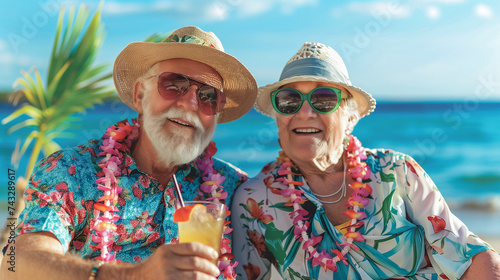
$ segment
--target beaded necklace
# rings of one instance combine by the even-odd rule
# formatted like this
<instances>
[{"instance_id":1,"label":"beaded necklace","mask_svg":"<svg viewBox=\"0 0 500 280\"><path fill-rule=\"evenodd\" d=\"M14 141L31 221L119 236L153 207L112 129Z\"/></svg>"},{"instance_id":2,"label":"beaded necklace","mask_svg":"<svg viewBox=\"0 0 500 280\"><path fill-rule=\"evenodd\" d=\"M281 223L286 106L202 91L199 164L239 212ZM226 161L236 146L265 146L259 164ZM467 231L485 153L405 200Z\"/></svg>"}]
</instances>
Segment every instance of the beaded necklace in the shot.
<instances>
[{"instance_id":1,"label":"beaded necklace","mask_svg":"<svg viewBox=\"0 0 500 280\"><path fill-rule=\"evenodd\" d=\"M328 268L333 271L337 271L337 262L342 261L344 265L348 265L346 255L350 249L359 250L357 246L353 244L353 241L361 242L365 240L362 234L355 230L364 224L361 220L366 219L366 214L360 210L370 203L367 198L372 192L371 187L362 181L369 179L372 172L366 163L360 161L366 159L363 148L359 140L352 135L348 135L347 151L348 171L354 181L349 187L354 190L346 205L349 209L343 213L352 219L345 235L347 241L339 245L344 247L341 251L337 249L331 251L331 253L324 251L318 252L314 246L321 242L323 236L314 236L311 230L311 236L308 236L307 231L309 227L309 223L305 217L309 213L300 206L308 199L303 196L303 191L296 188L296 186L301 186L303 183L296 181L292 178L292 174L297 175L301 175L292 173L291 168L293 164L289 158L281 151L277 161L282 163L278 172L279 175L286 175L286 178L282 178L278 179L286 188L281 191L282 196L289 198L288 206L293 204L293 211L289 214L293 221L295 238L302 242L302 247L309 255L308 260L312 259L312 266L318 266L319 265L327 271Z\"/></svg>"},{"instance_id":2,"label":"beaded necklace","mask_svg":"<svg viewBox=\"0 0 500 280\"><path fill-rule=\"evenodd\" d=\"M105 262L114 261L116 253L111 253L110 250L114 242L112 236L116 233L117 227L115 223L121 217L115 213L119 209L115 206L118 200L118 194L122 191L122 187L117 185L117 181L116 176L127 173L127 169L123 163L125 162L124 156L125 152L129 150L132 144L139 137L139 125L136 119L132 119L132 125L127 121L123 121L109 127L103 137L103 143L99 148L101 152L96 156L105 156L97 165L103 169L97 174L99 178L96 181L98 189L105 192L94 204L94 208L97 212L96 219L91 229L95 233L91 235L91 240L99 245L92 246L101 250L101 256L95 259ZM220 175L217 171L213 169L213 157L217 150L214 142L210 142L203 155L197 158L197 165L201 172L201 176L204 182L200 186L198 193L200 200L204 198L209 201L219 202L225 204L223 200L227 198L228 194L224 190L222 184L225 180L225 177ZM234 256L231 253L230 240L224 236L221 243L219 268L226 279L234 279L236 276L234 269L238 262L232 263L231 260ZM226 221L223 234L229 234L232 230L229 226L230 222Z\"/></svg>"},{"instance_id":3,"label":"beaded necklace","mask_svg":"<svg viewBox=\"0 0 500 280\"><path fill-rule=\"evenodd\" d=\"M343 162L344 166L343 173L343 181L341 187L336 191L330 194L321 195L316 193L311 190L311 191L318 199L318 200L324 204L334 204L342 200L346 194L347 190L346 185L346 175L347 167L345 159L345 157L343 157ZM332 197L338 194L340 193L340 197L333 201L330 201L322 200L319 198L327 198Z\"/></svg>"}]
</instances>

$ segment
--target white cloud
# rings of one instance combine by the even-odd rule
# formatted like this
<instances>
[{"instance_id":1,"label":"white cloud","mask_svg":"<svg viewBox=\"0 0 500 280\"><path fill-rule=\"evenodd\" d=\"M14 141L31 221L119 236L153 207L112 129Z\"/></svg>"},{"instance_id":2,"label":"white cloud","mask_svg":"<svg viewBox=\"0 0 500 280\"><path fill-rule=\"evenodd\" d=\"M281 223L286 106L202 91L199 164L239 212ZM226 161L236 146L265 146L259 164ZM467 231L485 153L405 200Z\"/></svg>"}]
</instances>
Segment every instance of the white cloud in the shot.
<instances>
[{"instance_id":1,"label":"white cloud","mask_svg":"<svg viewBox=\"0 0 500 280\"><path fill-rule=\"evenodd\" d=\"M282 13L291 13L301 6L313 6L317 4L319 0L255 0L251 1L241 0L214 0L210 1L202 0L179 0L177 1L159 1L151 3L133 2L129 2L125 3L116 1L106 1L103 8L103 14L114 15L124 15L155 12L163 13L168 12L170 16L182 17L186 19L193 18L208 21L226 20L233 11L240 17L250 17L265 13L273 9L277 9Z\"/></svg>"},{"instance_id":2,"label":"white cloud","mask_svg":"<svg viewBox=\"0 0 500 280\"><path fill-rule=\"evenodd\" d=\"M304 6L314 6L318 4L318 0L276 0L277 4L279 5L282 12L287 13L291 13L297 8ZM272 1L268 1L266 2L270 2Z\"/></svg>"},{"instance_id":3,"label":"white cloud","mask_svg":"<svg viewBox=\"0 0 500 280\"><path fill-rule=\"evenodd\" d=\"M196 1L179 1L176 3L165 1L158 1L150 3L136 2L128 2L126 3L114 1L109 1L105 2L102 13L110 15L123 15L158 12L164 12L169 11L176 15L184 16L185 14L198 15L200 14L200 11L206 11L207 7L211 5L213 2L208 3L209 5L198 0Z\"/></svg>"},{"instance_id":4,"label":"white cloud","mask_svg":"<svg viewBox=\"0 0 500 280\"><path fill-rule=\"evenodd\" d=\"M410 6L397 3L393 1L377 1L373 2L350 2L346 8L350 11L369 15L378 14L390 15L396 18L405 18L410 16L412 12Z\"/></svg>"},{"instance_id":5,"label":"white cloud","mask_svg":"<svg viewBox=\"0 0 500 280\"><path fill-rule=\"evenodd\" d=\"M437 19L441 17L441 10L440 6L461 4L465 2L465 0L422 0L404 1L405 4L400 3L403 1L391 0L384 0L382 1L372 1L364 2L358 1L349 3L344 7L334 9L331 14L335 17L339 17L342 13L342 10L346 10L357 13L370 15L379 14L391 15L395 18L408 18L416 11L423 11L429 19Z\"/></svg>"},{"instance_id":6,"label":"white cloud","mask_svg":"<svg viewBox=\"0 0 500 280\"><path fill-rule=\"evenodd\" d=\"M466 1L464 0L414 0L414 2L418 2L426 4L458 4L463 3Z\"/></svg>"},{"instance_id":7,"label":"white cloud","mask_svg":"<svg viewBox=\"0 0 500 280\"><path fill-rule=\"evenodd\" d=\"M151 8L155 10L167 10L173 7L172 3L165 1L159 1L151 4Z\"/></svg>"},{"instance_id":8,"label":"white cloud","mask_svg":"<svg viewBox=\"0 0 500 280\"><path fill-rule=\"evenodd\" d=\"M142 12L144 12L146 8L146 4L140 3L123 3L117 2L109 1L104 4L102 12L104 14L116 15L131 14Z\"/></svg>"},{"instance_id":9,"label":"white cloud","mask_svg":"<svg viewBox=\"0 0 500 280\"><path fill-rule=\"evenodd\" d=\"M441 16L441 12L439 8L435 6L430 6L426 8L425 12L428 18L433 19L439 19Z\"/></svg>"},{"instance_id":10,"label":"white cloud","mask_svg":"<svg viewBox=\"0 0 500 280\"><path fill-rule=\"evenodd\" d=\"M253 16L264 13L271 10L272 9L274 4L273 1L257 0L253 0L255 1L239 1L240 3L231 7L232 8L236 10L239 16L246 17Z\"/></svg>"},{"instance_id":11,"label":"white cloud","mask_svg":"<svg viewBox=\"0 0 500 280\"><path fill-rule=\"evenodd\" d=\"M0 52L0 64L5 65L9 65L13 64L15 60L15 56L12 55L7 52ZM8 67L1 67L6 69Z\"/></svg>"},{"instance_id":12,"label":"white cloud","mask_svg":"<svg viewBox=\"0 0 500 280\"><path fill-rule=\"evenodd\" d=\"M486 35L484 41L487 43L483 44L488 47L496 50L500 49L500 25L496 24L498 25L491 25L488 31L484 31ZM496 52L500 57L500 52L496 51Z\"/></svg>"},{"instance_id":13,"label":"white cloud","mask_svg":"<svg viewBox=\"0 0 500 280\"><path fill-rule=\"evenodd\" d=\"M318 4L318 0L254 0L250 1L242 0L215 0L213 4L220 7L226 11L227 14L234 10L239 17L247 17L256 16L270 11L274 9L278 9L281 13L288 14L292 13L298 8L305 6L314 6Z\"/></svg>"},{"instance_id":14,"label":"white cloud","mask_svg":"<svg viewBox=\"0 0 500 280\"><path fill-rule=\"evenodd\" d=\"M7 43L5 41L1 40L0 41L0 51L2 51L6 49Z\"/></svg>"},{"instance_id":15,"label":"white cloud","mask_svg":"<svg viewBox=\"0 0 500 280\"><path fill-rule=\"evenodd\" d=\"M105 2L103 9L103 14L119 16L135 14L158 13L167 15L170 17L182 18L187 20L194 19L209 21L218 21L226 19L228 16L228 7L226 4L229 0L204 1L200 0L182 1L180 0L176 2L166 1L158 1L150 3L132 2L122 3L124 2L111 1Z\"/></svg>"},{"instance_id":16,"label":"white cloud","mask_svg":"<svg viewBox=\"0 0 500 280\"><path fill-rule=\"evenodd\" d=\"M26 67L40 61L40 59L36 59L27 55L14 54L9 48L8 42L3 40L0 40L0 64L6 67L1 68L5 70L9 67L16 66L22 66Z\"/></svg>"},{"instance_id":17,"label":"white cloud","mask_svg":"<svg viewBox=\"0 0 500 280\"><path fill-rule=\"evenodd\" d=\"M43 59L38 57L22 54L14 54L11 49L8 42L4 40L0 40L0 65L3 65L0 69L0 74L12 73L11 69L26 69L35 65L40 65L47 62Z\"/></svg>"},{"instance_id":18,"label":"white cloud","mask_svg":"<svg viewBox=\"0 0 500 280\"><path fill-rule=\"evenodd\" d=\"M39 58L35 58L27 55L21 55L17 54L15 55L11 53L7 52L1 52L0 55L0 63L4 66L8 66L4 68L6 68L11 66L27 68L27 67L31 67L33 65L39 65L35 63L45 62L45 61Z\"/></svg>"},{"instance_id":19,"label":"white cloud","mask_svg":"<svg viewBox=\"0 0 500 280\"><path fill-rule=\"evenodd\" d=\"M14 54L4 50L0 50L0 63L2 66L0 72L0 74L4 75L13 74L18 74L20 69L28 70L28 68L33 66L35 62L40 61L40 59L34 58L27 55L18 55L20 54L14 55ZM14 72L13 69L17 69Z\"/></svg>"},{"instance_id":20,"label":"white cloud","mask_svg":"<svg viewBox=\"0 0 500 280\"><path fill-rule=\"evenodd\" d=\"M488 6L483 4L477 4L475 7L474 11L477 16L483 18L491 18L493 17L493 13L492 9Z\"/></svg>"},{"instance_id":21,"label":"white cloud","mask_svg":"<svg viewBox=\"0 0 500 280\"><path fill-rule=\"evenodd\" d=\"M217 21L224 20L228 17L229 14L228 9L225 5L221 5L216 3L213 3L212 5L207 8L207 13L209 16L210 14L212 19ZM208 18L210 19L210 15Z\"/></svg>"}]
</instances>

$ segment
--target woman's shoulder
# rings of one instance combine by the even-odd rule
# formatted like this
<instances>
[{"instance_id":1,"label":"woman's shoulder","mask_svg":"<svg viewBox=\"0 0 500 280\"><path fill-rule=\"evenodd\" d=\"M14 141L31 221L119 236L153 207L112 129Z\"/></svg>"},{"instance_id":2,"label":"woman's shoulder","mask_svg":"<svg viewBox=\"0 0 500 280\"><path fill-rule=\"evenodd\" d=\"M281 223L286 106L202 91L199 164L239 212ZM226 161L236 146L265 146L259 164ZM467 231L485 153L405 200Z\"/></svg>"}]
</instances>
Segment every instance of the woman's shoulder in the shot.
<instances>
[{"instance_id":1,"label":"woman's shoulder","mask_svg":"<svg viewBox=\"0 0 500 280\"><path fill-rule=\"evenodd\" d=\"M263 166L263 167L259 173L253 177L250 178L245 182L239 186L236 192L235 196L258 196L262 193L266 191L266 182L270 181L274 181L274 179L278 174L278 169L281 164L277 161L273 161Z\"/></svg>"},{"instance_id":2,"label":"woman's shoulder","mask_svg":"<svg viewBox=\"0 0 500 280\"><path fill-rule=\"evenodd\" d=\"M275 161L270 162L263 166L259 173L247 181L246 184L250 185L251 184L265 185L265 179L270 177L270 176L274 177L279 176L278 172L281 165L281 163L275 160Z\"/></svg>"},{"instance_id":3,"label":"woman's shoulder","mask_svg":"<svg viewBox=\"0 0 500 280\"><path fill-rule=\"evenodd\" d=\"M371 149L365 148L366 161L370 161L388 163L399 163L403 162L404 163L410 156L404 153L390 149L379 148Z\"/></svg>"},{"instance_id":4,"label":"woman's shoulder","mask_svg":"<svg viewBox=\"0 0 500 280\"><path fill-rule=\"evenodd\" d=\"M242 181L246 181L248 177L248 174L244 171L231 163L215 157L212 158L213 162L213 168L226 177L230 177L232 180L242 182Z\"/></svg>"},{"instance_id":5,"label":"woman's shoulder","mask_svg":"<svg viewBox=\"0 0 500 280\"><path fill-rule=\"evenodd\" d=\"M366 160L364 160L376 178L387 181L387 180L391 181L398 178L407 180L407 174L413 173L419 176L427 177L427 175L423 169L414 158L407 154L389 149L365 149Z\"/></svg>"}]
</instances>

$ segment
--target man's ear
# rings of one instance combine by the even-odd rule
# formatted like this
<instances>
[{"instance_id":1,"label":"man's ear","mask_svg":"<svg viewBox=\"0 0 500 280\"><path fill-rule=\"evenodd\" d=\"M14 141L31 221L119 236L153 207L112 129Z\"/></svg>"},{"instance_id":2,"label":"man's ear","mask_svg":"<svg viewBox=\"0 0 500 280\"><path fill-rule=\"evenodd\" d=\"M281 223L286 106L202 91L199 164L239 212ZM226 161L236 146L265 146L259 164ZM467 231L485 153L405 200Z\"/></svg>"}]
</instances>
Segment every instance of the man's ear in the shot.
<instances>
[{"instance_id":1,"label":"man's ear","mask_svg":"<svg viewBox=\"0 0 500 280\"><path fill-rule=\"evenodd\" d=\"M136 81L135 85L134 83L133 98L133 102L136 110L139 114L139 115L143 114L142 103L144 102L145 88L144 84L140 81Z\"/></svg>"}]
</instances>

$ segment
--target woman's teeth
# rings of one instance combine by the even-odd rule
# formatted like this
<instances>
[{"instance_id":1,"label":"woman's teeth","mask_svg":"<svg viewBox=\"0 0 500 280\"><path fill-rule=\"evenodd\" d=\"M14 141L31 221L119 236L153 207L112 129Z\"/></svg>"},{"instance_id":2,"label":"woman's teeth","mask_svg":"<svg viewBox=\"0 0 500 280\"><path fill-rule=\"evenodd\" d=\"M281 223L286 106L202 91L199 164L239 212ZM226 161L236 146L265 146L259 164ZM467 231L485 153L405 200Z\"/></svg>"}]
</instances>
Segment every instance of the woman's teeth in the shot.
<instances>
[{"instance_id":1,"label":"woman's teeth","mask_svg":"<svg viewBox=\"0 0 500 280\"><path fill-rule=\"evenodd\" d=\"M295 129L294 132L299 133L316 133L321 131L317 129L313 129L309 128L310 129Z\"/></svg>"}]
</instances>

